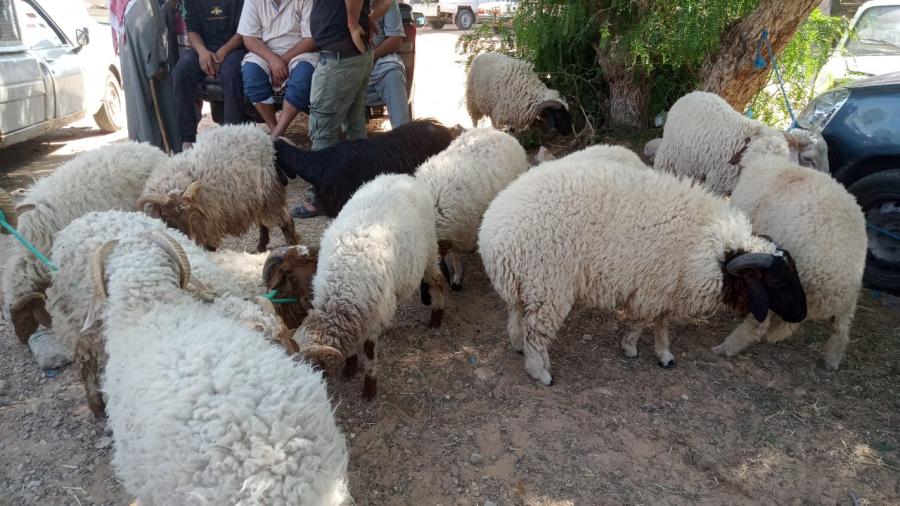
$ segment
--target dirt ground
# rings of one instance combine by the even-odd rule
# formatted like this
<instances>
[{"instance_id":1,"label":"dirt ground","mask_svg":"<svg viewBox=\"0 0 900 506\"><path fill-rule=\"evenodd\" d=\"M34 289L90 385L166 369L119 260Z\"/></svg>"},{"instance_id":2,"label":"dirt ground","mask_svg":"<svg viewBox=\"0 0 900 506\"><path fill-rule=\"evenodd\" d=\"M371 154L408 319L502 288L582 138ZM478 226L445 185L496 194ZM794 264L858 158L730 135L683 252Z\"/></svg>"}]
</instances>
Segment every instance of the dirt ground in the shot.
<instances>
[{"instance_id":1,"label":"dirt ground","mask_svg":"<svg viewBox=\"0 0 900 506\"><path fill-rule=\"evenodd\" d=\"M625 359L617 344L625 331L612 314L583 311L572 313L551 351L556 385L544 388L525 373L522 358L508 348L504 311L475 255L466 256L465 290L451 296L443 328L426 330L428 311L413 299L402 305L383 341L383 365L378 398L370 403L360 400L361 380L329 380L340 423L349 439L351 489L359 505L511 505L556 506L616 504L900 504L900 306L897 299L863 292L848 353L840 372L825 371L819 359L827 327L807 324L799 336L777 345L761 345L732 360L722 359L708 351L738 323L734 317L722 314L702 323L676 325L671 336L679 367L669 371L657 367L650 343L644 341L640 358ZM85 405L82 389L74 370L39 371L27 349L19 345L6 321L0 323L0 504L127 504L132 500L115 477L109 463L114 444L102 421L94 420ZM328 219L297 221L305 242L316 243ZM252 233L228 243L226 247L252 249L256 239ZM305 185L292 182L289 193L295 202L304 194ZM302 121L291 134L304 142ZM7 237L0 243L0 256L11 246Z\"/></svg>"}]
</instances>

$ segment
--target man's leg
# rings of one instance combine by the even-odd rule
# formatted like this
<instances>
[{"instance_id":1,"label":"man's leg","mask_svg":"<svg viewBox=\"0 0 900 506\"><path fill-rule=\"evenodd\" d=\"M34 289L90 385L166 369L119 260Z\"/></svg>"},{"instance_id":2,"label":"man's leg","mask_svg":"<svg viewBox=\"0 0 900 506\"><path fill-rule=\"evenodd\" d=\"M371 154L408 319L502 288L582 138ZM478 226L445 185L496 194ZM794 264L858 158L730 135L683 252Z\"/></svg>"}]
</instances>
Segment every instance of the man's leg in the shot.
<instances>
[{"instance_id":1,"label":"man's leg","mask_svg":"<svg viewBox=\"0 0 900 506\"><path fill-rule=\"evenodd\" d=\"M373 66L373 58L371 50L365 54L348 61L347 69L348 77L348 87L353 86L349 83L355 83L354 93L345 118L347 139L366 139L366 122L365 113L368 79Z\"/></svg>"},{"instance_id":2,"label":"man's leg","mask_svg":"<svg viewBox=\"0 0 900 506\"><path fill-rule=\"evenodd\" d=\"M392 129L410 121L409 113L408 100L406 89L406 78L404 70L399 67L393 67L383 75L378 85L382 99L387 106Z\"/></svg>"},{"instance_id":3,"label":"man's leg","mask_svg":"<svg viewBox=\"0 0 900 506\"><path fill-rule=\"evenodd\" d=\"M285 94L283 106L281 113L278 118L276 127L271 133L273 139L277 138L284 134L292 121L300 111L309 112L311 83L315 69L309 62L301 61L294 67L289 76L285 88Z\"/></svg>"},{"instance_id":4,"label":"man's leg","mask_svg":"<svg viewBox=\"0 0 900 506\"><path fill-rule=\"evenodd\" d=\"M337 143L340 127L347 119L350 109L358 99L361 104L360 111L362 115L362 128L364 134L365 91L368 74L371 69L372 56L370 51L363 55L341 59L322 58L313 76L310 109L310 136L313 150L319 150Z\"/></svg>"},{"instance_id":5,"label":"man's leg","mask_svg":"<svg viewBox=\"0 0 900 506\"><path fill-rule=\"evenodd\" d=\"M249 61L241 66L241 72L243 80L245 93L262 117L264 121L271 131L275 129L276 125L275 109L274 108L272 87L268 74L258 65Z\"/></svg>"},{"instance_id":6,"label":"man's leg","mask_svg":"<svg viewBox=\"0 0 900 506\"><path fill-rule=\"evenodd\" d=\"M224 97L224 124L238 124L246 121L244 110L244 94L243 83L241 73L241 62L246 53L245 49L236 49L228 54L220 65L219 68Z\"/></svg>"},{"instance_id":7,"label":"man's leg","mask_svg":"<svg viewBox=\"0 0 900 506\"><path fill-rule=\"evenodd\" d=\"M196 142L197 128L199 120L196 108L196 88L205 75L200 68L198 54L191 48L184 53L179 59L172 74L174 91L177 103L176 109L178 128L183 143L187 144Z\"/></svg>"}]
</instances>

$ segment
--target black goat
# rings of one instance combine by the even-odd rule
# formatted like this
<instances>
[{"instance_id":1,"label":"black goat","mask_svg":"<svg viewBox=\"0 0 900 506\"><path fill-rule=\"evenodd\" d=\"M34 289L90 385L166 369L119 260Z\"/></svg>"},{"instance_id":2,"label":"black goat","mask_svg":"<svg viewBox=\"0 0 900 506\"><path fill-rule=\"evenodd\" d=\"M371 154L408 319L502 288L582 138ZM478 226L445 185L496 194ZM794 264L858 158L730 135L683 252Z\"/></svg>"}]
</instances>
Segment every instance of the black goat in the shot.
<instances>
[{"instance_id":1,"label":"black goat","mask_svg":"<svg viewBox=\"0 0 900 506\"><path fill-rule=\"evenodd\" d=\"M328 217L335 217L358 188L379 175L391 173L413 174L418 166L430 157L446 149L455 136L453 131L434 119L420 119L400 126L388 132L365 139L348 140L318 151L305 151L281 139L275 140L276 166L281 173L290 178L301 177L315 187L315 204Z\"/></svg>"}]
</instances>

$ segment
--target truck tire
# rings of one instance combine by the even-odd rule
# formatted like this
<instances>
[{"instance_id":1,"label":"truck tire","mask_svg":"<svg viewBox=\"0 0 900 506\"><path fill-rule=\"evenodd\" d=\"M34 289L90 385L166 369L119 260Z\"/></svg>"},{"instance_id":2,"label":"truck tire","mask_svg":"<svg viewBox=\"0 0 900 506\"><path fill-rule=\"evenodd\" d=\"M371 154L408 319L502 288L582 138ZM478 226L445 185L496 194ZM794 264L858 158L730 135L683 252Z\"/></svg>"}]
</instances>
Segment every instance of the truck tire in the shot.
<instances>
[{"instance_id":1,"label":"truck tire","mask_svg":"<svg viewBox=\"0 0 900 506\"><path fill-rule=\"evenodd\" d=\"M875 173L858 180L849 187L849 191L856 197L866 219L869 246L867 254L864 282L868 287L900 295L900 239L896 239L900 234L900 168Z\"/></svg>"},{"instance_id":2,"label":"truck tire","mask_svg":"<svg viewBox=\"0 0 900 506\"><path fill-rule=\"evenodd\" d=\"M116 76L110 71L107 72L106 87L102 104L99 110L94 114L93 118L100 130L106 133L111 133L120 130L124 125L124 110L123 91Z\"/></svg>"},{"instance_id":3,"label":"truck tire","mask_svg":"<svg viewBox=\"0 0 900 506\"><path fill-rule=\"evenodd\" d=\"M455 19L455 23L458 29L463 30L470 30L474 26L475 22L475 16L472 11L467 9L463 9L458 12Z\"/></svg>"},{"instance_id":4,"label":"truck tire","mask_svg":"<svg viewBox=\"0 0 900 506\"><path fill-rule=\"evenodd\" d=\"M431 21L430 24L431 28L435 30L441 30L445 25L443 22L439 21Z\"/></svg>"}]
</instances>

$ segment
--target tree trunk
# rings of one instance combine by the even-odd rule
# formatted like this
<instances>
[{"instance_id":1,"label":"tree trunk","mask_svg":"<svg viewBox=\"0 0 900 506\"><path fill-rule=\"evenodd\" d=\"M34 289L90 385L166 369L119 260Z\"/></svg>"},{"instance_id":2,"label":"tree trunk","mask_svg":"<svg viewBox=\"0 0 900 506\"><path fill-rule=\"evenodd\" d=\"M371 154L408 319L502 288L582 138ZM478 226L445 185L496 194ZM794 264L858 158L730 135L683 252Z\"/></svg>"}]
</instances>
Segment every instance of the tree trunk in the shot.
<instances>
[{"instance_id":1,"label":"tree trunk","mask_svg":"<svg viewBox=\"0 0 900 506\"><path fill-rule=\"evenodd\" d=\"M612 128L631 128L638 129L648 127L650 122L649 105L649 89L646 78L641 74L640 69L632 64L628 56L613 43L606 48L595 47L599 64L609 88L609 113L608 126Z\"/></svg>"},{"instance_id":2,"label":"tree trunk","mask_svg":"<svg viewBox=\"0 0 900 506\"><path fill-rule=\"evenodd\" d=\"M769 39L776 56L781 54L800 25L821 0L760 0L759 6L752 12L732 25L722 33L719 50L708 57L701 68L701 80L700 89L721 95L734 109L742 110L765 85L772 66L758 70L754 64L757 44L764 29L768 30ZM765 48L762 56L771 63L771 56Z\"/></svg>"}]
</instances>

